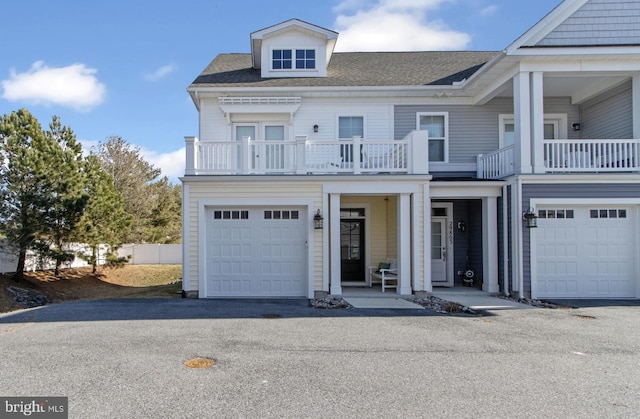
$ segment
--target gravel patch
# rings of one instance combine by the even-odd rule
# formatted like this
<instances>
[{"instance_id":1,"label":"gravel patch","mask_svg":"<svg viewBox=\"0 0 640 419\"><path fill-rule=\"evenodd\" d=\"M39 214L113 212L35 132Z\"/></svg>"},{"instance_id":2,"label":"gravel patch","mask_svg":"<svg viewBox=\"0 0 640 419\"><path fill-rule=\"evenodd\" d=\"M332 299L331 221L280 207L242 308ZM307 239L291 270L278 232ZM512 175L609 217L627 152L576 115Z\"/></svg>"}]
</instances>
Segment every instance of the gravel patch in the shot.
<instances>
[{"instance_id":1,"label":"gravel patch","mask_svg":"<svg viewBox=\"0 0 640 419\"><path fill-rule=\"evenodd\" d=\"M460 314L479 315L479 312L461 304L442 299L434 296L431 296L423 298L412 298L408 300L412 302L439 313L452 314Z\"/></svg>"},{"instance_id":2,"label":"gravel patch","mask_svg":"<svg viewBox=\"0 0 640 419\"><path fill-rule=\"evenodd\" d=\"M14 286L8 286L7 290L14 301L23 307L27 308L31 308L41 306L52 303L51 299L45 295L33 290L30 290Z\"/></svg>"},{"instance_id":3,"label":"gravel patch","mask_svg":"<svg viewBox=\"0 0 640 419\"><path fill-rule=\"evenodd\" d=\"M313 308L320 309L348 309L353 307L343 299L339 297L325 297L327 298L311 299L310 304Z\"/></svg>"}]
</instances>

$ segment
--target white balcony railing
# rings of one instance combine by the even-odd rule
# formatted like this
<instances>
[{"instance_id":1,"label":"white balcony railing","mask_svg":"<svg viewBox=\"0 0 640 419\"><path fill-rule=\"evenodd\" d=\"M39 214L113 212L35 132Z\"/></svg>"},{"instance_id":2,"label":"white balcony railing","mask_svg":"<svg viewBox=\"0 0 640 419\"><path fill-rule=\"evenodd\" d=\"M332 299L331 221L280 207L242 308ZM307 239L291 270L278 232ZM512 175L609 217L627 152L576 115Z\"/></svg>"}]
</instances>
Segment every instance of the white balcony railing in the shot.
<instances>
[{"instance_id":1,"label":"white balcony railing","mask_svg":"<svg viewBox=\"0 0 640 419\"><path fill-rule=\"evenodd\" d=\"M405 173L428 174L428 160L423 157L428 155L428 137L426 131L414 131L402 140L368 141L355 137L349 140L315 141L309 140L305 137L297 137L295 141L256 141L246 136L240 141L199 142L195 137L186 137L186 175L219 174L315 174L342 173L362 174L367 173Z\"/></svg>"},{"instance_id":2,"label":"white balcony railing","mask_svg":"<svg viewBox=\"0 0 640 419\"><path fill-rule=\"evenodd\" d=\"M630 172L640 172L640 139L611 139L557 140L543 140L544 173L567 173ZM518 168L515 165L515 149L513 145L477 157L477 177L483 179L499 179L518 172Z\"/></svg>"},{"instance_id":3,"label":"white balcony railing","mask_svg":"<svg viewBox=\"0 0 640 419\"><path fill-rule=\"evenodd\" d=\"M545 167L547 172L613 172L638 171L640 167L640 140L635 139L595 140L544 140L544 151Z\"/></svg>"},{"instance_id":4,"label":"white balcony railing","mask_svg":"<svg viewBox=\"0 0 640 419\"><path fill-rule=\"evenodd\" d=\"M514 144L493 152L477 156L477 177L480 179L496 179L508 176L515 173Z\"/></svg>"}]
</instances>

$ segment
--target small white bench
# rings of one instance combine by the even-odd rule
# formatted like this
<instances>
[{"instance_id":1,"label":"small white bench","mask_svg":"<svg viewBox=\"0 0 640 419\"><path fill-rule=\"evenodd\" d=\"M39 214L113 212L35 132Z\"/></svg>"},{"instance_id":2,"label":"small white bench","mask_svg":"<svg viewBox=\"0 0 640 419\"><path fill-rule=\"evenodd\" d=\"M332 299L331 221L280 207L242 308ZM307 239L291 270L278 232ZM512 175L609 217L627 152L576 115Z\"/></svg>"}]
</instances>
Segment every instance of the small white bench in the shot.
<instances>
[{"instance_id":1,"label":"small white bench","mask_svg":"<svg viewBox=\"0 0 640 419\"><path fill-rule=\"evenodd\" d=\"M386 262L382 262L377 266L369 266L368 269L369 274L368 279L368 284L370 288L375 283L380 283L383 292L387 289L397 288L398 284L397 263L397 259L388 258Z\"/></svg>"}]
</instances>

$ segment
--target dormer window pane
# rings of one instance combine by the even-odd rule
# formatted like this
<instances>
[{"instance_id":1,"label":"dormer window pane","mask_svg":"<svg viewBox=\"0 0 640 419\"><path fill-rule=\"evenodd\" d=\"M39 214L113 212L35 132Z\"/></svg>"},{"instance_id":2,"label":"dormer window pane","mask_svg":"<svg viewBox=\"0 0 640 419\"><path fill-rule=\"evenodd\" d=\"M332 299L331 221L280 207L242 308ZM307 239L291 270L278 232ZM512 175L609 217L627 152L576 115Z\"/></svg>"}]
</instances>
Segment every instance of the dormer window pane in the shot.
<instances>
[{"instance_id":1,"label":"dormer window pane","mask_svg":"<svg viewBox=\"0 0 640 419\"><path fill-rule=\"evenodd\" d=\"M272 68L277 70L278 69L292 69L292 50L272 50Z\"/></svg>"},{"instance_id":2,"label":"dormer window pane","mask_svg":"<svg viewBox=\"0 0 640 419\"><path fill-rule=\"evenodd\" d=\"M296 69L315 69L315 50L296 50Z\"/></svg>"}]
</instances>

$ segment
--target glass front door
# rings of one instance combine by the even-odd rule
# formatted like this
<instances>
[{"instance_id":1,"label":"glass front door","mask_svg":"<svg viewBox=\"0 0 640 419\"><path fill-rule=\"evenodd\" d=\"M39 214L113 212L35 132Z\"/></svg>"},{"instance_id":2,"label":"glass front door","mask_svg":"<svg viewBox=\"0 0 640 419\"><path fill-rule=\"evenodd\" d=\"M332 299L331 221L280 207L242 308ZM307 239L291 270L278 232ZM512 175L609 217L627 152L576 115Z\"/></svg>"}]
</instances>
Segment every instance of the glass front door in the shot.
<instances>
[{"instance_id":1,"label":"glass front door","mask_svg":"<svg viewBox=\"0 0 640 419\"><path fill-rule=\"evenodd\" d=\"M364 220L341 220L340 225L341 264L341 281L362 282L366 281L365 274L364 237Z\"/></svg>"}]
</instances>

